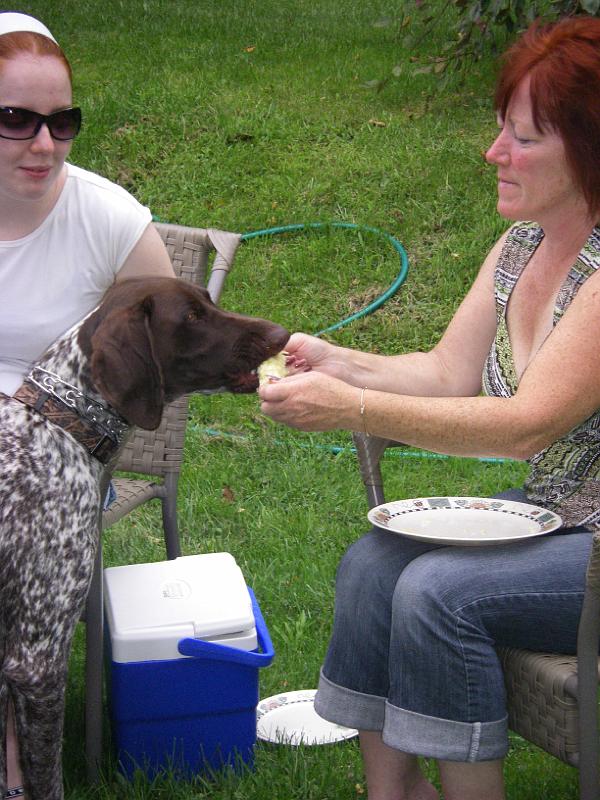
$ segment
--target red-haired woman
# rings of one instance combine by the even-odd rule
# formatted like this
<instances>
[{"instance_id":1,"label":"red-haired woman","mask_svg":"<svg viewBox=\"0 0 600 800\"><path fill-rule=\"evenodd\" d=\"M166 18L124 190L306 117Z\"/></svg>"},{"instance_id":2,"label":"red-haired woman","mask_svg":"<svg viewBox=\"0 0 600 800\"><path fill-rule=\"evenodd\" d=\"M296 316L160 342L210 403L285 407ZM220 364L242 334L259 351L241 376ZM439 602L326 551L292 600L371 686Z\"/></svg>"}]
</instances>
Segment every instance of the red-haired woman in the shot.
<instances>
[{"instance_id":1,"label":"red-haired woman","mask_svg":"<svg viewBox=\"0 0 600 800\"><path fill-rule=\"evenodd\" d=\"M39 21L23 13L0 13L0 298L0 391L10 396L19 387L31 364L46 347L96 306L112 283L138 274L173 275L171 264L159 235L151 225L151 212L119 187L102 178L65 162L75 136L80 132L81 110L73 107L70 64L48 29ZM28 796L32 800L59 800L63 795L60 765L61 737L49 736L35 722L35 702L45 702L61 717L68 648L92 572L93 545L84 563L53 564L60 572L56 596L73 578L80 596L80 606L70 608L60 631L47 631L47 641L38 642L33 653L18 636L6 637L6 622L11 618L14 630L28 622L10 602L28 587L31 595L30 612L43 619L43 606L53 598L41 598L28 581L33 549L25 542L1 541L2 613L0 624L0 742L5 742L7 712L9 721L7 738L8 797ZM5 754L0 752L0 798L6 794ZM24 768L25 791L21 785L18 751ZM14 737L13 709L17 720L19 749Z\"/></svg>"},{"instance_id":2,"label":"red-haired woman","mask_svg":"<svg viewBox=\"0 0 600 800\"><path fill-rule=\"evenodd\" d=\"M383 356L353 351L296 333L285 348L311 369L260 388L262 409L275 419L303 430L362 429L432 451L465 456L498 456L527 460L531 468L524 488L504 495L556 511L564 524L555 534L495 547L441 547L375 529L350 547L338 569L333 635L322 671L315 708L327 720L359 729L370 800L432 800L438 793L418 769L417 754L438 759L444 800L503 800L502 762L508 744L504 685L495 645L573 653L593 530L600 528L600 86L600 19L584 17L531 27L507 53L495 96L499 133L486 158L498 170L498 213L517 222L496 243L439 343L430 352Z\"/></svg>"}]
</instances>

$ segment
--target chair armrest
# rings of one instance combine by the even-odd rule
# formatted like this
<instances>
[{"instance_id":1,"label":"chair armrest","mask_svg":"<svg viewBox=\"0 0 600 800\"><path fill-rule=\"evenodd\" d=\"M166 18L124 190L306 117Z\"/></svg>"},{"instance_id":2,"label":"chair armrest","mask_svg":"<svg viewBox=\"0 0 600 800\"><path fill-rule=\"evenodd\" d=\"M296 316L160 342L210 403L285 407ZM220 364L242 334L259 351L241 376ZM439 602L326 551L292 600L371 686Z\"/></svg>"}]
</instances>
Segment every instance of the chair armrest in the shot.
<instances>
[{"instance_id":1,"label":"chair armrest","mask_svg":"<svg viewBox=\"0 0 600 800\"><path fill-rule=\"evenodd\" d=\"M587 590L593 593L600 598L600 531L596 531L594 535L592 544L592 548L588 563L586 581Z\"/></svg>"},{"instance_id":2,"label":"chair armrest","mask_svg":"<svg viewBox=\"0 0 600 800\"><path fill-rule=\"evenodd\" d=\"M358 457L360 473L367 492L369 509L379 505L385 501L380 463L384 452L388 446L398 446L402 443L392 440L364 434L355 431L352 435Z\"/></svg>"},{"instance_id":3,"label":"chair armrest","mask_svg":"<svg viewBox=\"0 0 600 800\"><path fill-rule=\"evenodd\" d=\"M216 252L209 278L207 284L207 289L212 300L216 304L218 304L226 277L233 264L234 257L241 242L241 235L236 233L229 232L213 229L207 229L206 233Z\"/></svg>"},{"instance_id":4,"label":"chair armrest","mask_svg":"<svg viewBox=\"0 0 600 800\"><path fill-rule=\"evenodd\" d=\"M242 238L241 234L215 229L205 229L160 222L155 222L154 225L164 243L176 275L181 278L206 287L214 303L218 304L225 279L233 263L234 258ZM209 269L209 255L214 252L213 267Z\"/></svg>"},{"instance_id":5,"label":"chair armrest","mask_svg":"<svg viewBox=\"0 0 600 800\"><path fill-rule=\"evenodd\" d=\"M600 749L597 735L590 735L590 731L598 731L598 689L599 671L598 644L600 636L600 532L595 532L593 539L586 577L586 585L577 638L577 675L575 681L567 681L565 688L578 700L579 724L579 744L580 790L581 797L596 797L600 780L599 763Z\"/></svg>"},{"instance_id":6,"label":"chair armrest","mask_svg":"<svg viewBox=\"0 0 600 800\"><path fill-rule=\"evenodd\" d=\"M591 672L590 678L596 683L597 677L598 643L600 638L600 531L597 531L594 535L586 573L586 584L583 605L578 630L577 650L579 659L588 659ZM580 681L581 679L581 664L580 666Z\"/></svg>"}]
</instances>

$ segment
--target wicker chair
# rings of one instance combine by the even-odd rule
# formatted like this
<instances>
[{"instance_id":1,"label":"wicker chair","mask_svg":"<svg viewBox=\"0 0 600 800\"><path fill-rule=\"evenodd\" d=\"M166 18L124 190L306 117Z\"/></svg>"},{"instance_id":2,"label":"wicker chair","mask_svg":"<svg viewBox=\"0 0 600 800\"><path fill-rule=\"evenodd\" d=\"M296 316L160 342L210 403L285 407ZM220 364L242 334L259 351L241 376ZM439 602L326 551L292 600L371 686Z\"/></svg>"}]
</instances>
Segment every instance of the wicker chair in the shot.
<instances>
[{"instance_id":1,"label":"wicker chair","mask_svg":"<svg viewBox=\"0 0 600 800\"><path fill-rule=\"evenodd\" d=\"M504 672L507 695L509 726L512 730L557 758L579 769L579 800L598 800L600 792L598 713L598 688L600 664L598 653L600 634L600 531L594 537L587 573L584 603L579 624L576 656L532 652L513 648L499 648L498 652ZM353 437L359 462L360 473L366 490L369 508L385 502L380 462L386 448L403 446L391 440L355 433Z\"/></svg>"},{"instance_id":2,"label":"wicker chair","mask_svg":"<svg viewBox=\"0 0 600 800\"><path fill-rule=\"evenodd\" d=\"M181 554L177 523L177 489L182 460L189 401L186 396L169 404L165 409L160 426L154 431L135 430L117 465L117 472L135 473L136 477L115 476L113 480L118 498L99 518L100 530L108 527L143 503L155 499L160 499L167 558L172 559ZM218 303L226 276L231 266L241 239L240 234L158 223L154 223L167 249L177 276L206 287L213 301ZM88 780L97 781L102 751L103 600L102 591L102 549L100 544L85 610L86 632L86 677L85 744ZM209 255L215 254L209 272Z\"/></svg>"}]
</instances>

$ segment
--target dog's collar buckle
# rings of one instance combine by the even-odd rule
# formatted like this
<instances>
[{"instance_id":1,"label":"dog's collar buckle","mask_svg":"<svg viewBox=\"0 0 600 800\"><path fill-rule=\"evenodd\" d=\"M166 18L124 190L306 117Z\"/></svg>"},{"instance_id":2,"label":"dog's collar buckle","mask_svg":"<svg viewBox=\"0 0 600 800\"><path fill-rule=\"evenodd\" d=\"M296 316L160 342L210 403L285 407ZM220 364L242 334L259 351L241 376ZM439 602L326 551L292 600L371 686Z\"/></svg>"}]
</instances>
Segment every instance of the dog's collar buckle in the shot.
<instances>
[{"instance_id":1,"label":"dog's collar buckle","mask_svg":"<svg viewBox=\"0 0 600 800\"><path fill-rule=\"evenodd\" d=\"M103 435L94 445L90 446L89 453L102 463L106 464L115 450L120 446L120 442L107 435Z\"/></svg>"}]
</instances>

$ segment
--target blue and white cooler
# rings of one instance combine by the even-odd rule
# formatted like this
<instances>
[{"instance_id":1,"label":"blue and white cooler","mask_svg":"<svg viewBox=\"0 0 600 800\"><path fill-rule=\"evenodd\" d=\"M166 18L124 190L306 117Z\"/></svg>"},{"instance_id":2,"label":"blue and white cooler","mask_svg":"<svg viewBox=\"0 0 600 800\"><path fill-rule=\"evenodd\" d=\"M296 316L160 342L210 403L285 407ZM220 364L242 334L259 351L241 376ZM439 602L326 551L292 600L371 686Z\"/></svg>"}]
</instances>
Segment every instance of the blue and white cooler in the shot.
<instances>
[{"instance_id":1,"label":"blue and white cooler","mask_svg":"<svg viewBox=\"0 0 600 800\"><path fill-rule=\"evenodd\" d=\"M104 570L104 597L107 629L108 695L113 738L121 771L130 778L138 767L151 777L164 770L188 776L217 769L225 765L252 765L256 731L256 709L259 697L259 668L270 665L275 653L258 604L233 556L227 552L182 557L169 561L108 568Z\"/></svg>"}]
</instances>

